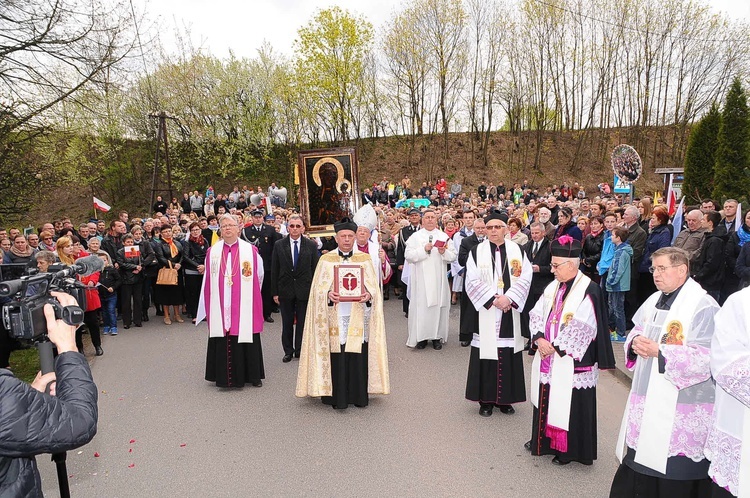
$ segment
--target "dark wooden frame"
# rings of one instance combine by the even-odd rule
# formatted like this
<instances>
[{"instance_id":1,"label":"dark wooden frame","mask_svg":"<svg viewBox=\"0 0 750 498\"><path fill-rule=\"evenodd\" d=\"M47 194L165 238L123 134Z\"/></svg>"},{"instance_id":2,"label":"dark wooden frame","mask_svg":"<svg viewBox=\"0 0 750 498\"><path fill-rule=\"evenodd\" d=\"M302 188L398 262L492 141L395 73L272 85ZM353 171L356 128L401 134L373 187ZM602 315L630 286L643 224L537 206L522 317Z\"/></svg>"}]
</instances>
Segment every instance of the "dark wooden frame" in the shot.
<instances>
[{"instance_id":1,"label":"dark wooden frame","mask_svg":"<svg viewBox=\"0 0 750 498\"><path fill-rule=\"evenodd\" d=\"M361 197L358 178L358 159L356 149L351 147L330 148L299 151L297 169L300 187L299 194L299 201L300 213L304 221L307 232L311 235L327 235L333 233L333 222L338 220L328 219L323 221L318 214L311 212L310 194L320 195L321 191L320 185L315 181L314 176L315 165L325 158L334 159L330 163L336 166L340 165L343 170L343 179L337 182L337 193L341 184L348 183L350 187L350 197L353 210L349 216L353 215L361 205ZM313 203L313 208L321 208ZM320 176L318 172L318 180Z\"/></svg>"}]
</instances>

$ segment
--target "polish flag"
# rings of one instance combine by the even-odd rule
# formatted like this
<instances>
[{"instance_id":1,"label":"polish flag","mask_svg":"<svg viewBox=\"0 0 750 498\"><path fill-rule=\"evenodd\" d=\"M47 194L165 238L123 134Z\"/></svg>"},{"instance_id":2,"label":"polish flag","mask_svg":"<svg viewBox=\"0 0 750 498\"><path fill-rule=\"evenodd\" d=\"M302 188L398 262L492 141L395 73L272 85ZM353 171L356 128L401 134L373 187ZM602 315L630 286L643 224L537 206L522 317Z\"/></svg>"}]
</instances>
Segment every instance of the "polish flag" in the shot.
<instances>
[{"instance_id":1,"label":"polish flag","mask_svg":"<svg viewBox=\"0 0 750 498\"><path fill-rule=\"evenodd\" d=\"M95 197L93 197L93 201L94 209L104 212L107 212L111 210L111 206L110 206L99 199Z\"/></svg>"},{"instance_id":2,"label":"polish flag","mask_svg":"<svg viewBox=\"0 0 750 498\"><path fill-rule=\"evenodd\" d=\"M676 194L673 189L672 182L672 176L670 176L670 180L667 193L667 196L665 201L669 216L673 216L675 214L677 205L676 200Z\"/></svg>"}]
</instances>

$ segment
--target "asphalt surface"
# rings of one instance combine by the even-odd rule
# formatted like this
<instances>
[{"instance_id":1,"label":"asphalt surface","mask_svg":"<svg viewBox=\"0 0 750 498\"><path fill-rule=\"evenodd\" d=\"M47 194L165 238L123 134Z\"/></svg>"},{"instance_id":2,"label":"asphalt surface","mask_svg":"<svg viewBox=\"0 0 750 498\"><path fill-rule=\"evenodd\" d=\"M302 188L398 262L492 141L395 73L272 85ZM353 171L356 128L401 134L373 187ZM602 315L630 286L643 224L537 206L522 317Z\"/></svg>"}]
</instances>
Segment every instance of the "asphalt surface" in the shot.
<instances>
[{"instance_id":1,"label":"asphalt surface","mask_svg":"<svg viewBox=\"0 0 750 498\"><path fill-rule=\"evenodd\" d=\"M531 433L532 406L529 402L517 405L515 415L505 415L496 410L492 418L479 417L477 404L464 400L469 349L458 346L458 306L452 306L450 340L442 351L409 349L405 345L407 334L400 301L391 298L385 305L392 395L371 397L368 408L336 411L317 400L294 397L298 361L282 364L280 314L262 335L266 375L263 388L221 389L203 379L208 328L187 323L167 326L157 316L140 329L121 330L117 337L104 337L105 356L92 360L92 370L100 392L98 434L88 446L68 452L68 471L72 497L156 497L315 496L383 496L606 497L617 466L614 449L628 390L619 377L602 371L598 389L598 460L590 468L574 462L562 468L550 464L551 457L533 457L522 448ZM59 496L54 464L44 455L38 459L46 497ZM526 356L526 388L531 357Z\"/></svg>"}]
</instances>

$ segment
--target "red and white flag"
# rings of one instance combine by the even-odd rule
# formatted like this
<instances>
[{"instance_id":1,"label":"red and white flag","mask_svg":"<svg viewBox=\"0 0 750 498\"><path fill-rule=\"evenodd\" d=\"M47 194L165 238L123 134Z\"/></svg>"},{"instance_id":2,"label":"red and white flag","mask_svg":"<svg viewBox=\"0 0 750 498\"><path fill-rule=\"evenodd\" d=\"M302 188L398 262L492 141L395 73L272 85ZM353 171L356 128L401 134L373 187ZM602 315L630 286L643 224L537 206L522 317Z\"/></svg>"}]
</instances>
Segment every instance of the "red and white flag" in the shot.
<instances>
[{"instance_id":1,"label":"red and white flag","mask_svg":"<svg viewBox=\"0 0 750 498\"><path fill-rule=\"evenodd\" d=\"M111 206L107 204L99 199L95 197L93 197L93 201L94 209L104 212L107 212L111 210Z\"/></svg>"},{"instance_id":2,"label":"red and white flag","mask_svg":"<svg viewBox=\"0 0 750 498\"><path fill-rule=\"evenodd\" d=\"M132 246L124 246L124 256L127 258L140 258L140 247L136 245Z\"/></svg>"},{"instance_id":3,"label":"red and white flag","mask_svg":"<svg viewBox=\"0 0 750 498\"><path fill-rule=\"evenodd\" d=\"M672 180L672 175L670 175L670 180L667 193L666 199L665 201L669 216L673 216L675 214L677 205L676 198L676 194L673 189Z\"/></svg>"}]
</instances>

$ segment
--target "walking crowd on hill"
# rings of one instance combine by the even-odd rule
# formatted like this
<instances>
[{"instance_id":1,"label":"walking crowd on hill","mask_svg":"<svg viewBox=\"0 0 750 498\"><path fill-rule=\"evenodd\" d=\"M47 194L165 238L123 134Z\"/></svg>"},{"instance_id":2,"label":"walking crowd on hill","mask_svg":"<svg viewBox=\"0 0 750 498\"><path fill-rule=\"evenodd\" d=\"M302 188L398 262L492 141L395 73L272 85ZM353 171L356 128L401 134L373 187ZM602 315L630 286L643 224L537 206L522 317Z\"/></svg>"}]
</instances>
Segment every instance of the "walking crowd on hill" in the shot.
<instances>
[{"instance_id":1,"label":"walking crowd on hill","mask_svg":"<svg viewBox=\"0 0 750 498\"><path fill-rule=\"evenodd\" d=\"M480 416L515 413L514 404L527 401L522 354L534 355L531 372L532 438L524 446L535 455L553 455L553 464L592 464L596 457L596 386L600 370L614 368L613 345L624 348L628 365L636 370L617 453L622 463L613 482L611 496L739 496L750 491L750 397L750 329L747 315L750 308L750 209L742 215L738 201L729 199L720 206L710 198L675 215L658 199L612 194L604 183L590 196L578 183L536 187L527 182L482 184L470 191L456 181L414 186L408 176L397 182L384 179L363 190L359 212L334 224L335 236L311 237L301 216L278 196L275 183L266 190L235 187L229 194L195 190L167 203L159 196L148 216L134 217L122 210L112 221L90 220L76 225L68 218L46 223L30 233L0 227L3 278L30 270L44 272L54 263L71 264L83 256L99 255L104 269L79 279L87 286L84 322L97 356L103 354L102 335L116 336L159 315L167 325L206 319L209 328L206 379L224 387L261 386L265 376L260 332L280 312L284 364L299 359L296 395L317 397L337 409L367 406L368 394L390 393L384 322L383 302L394 296L402 302L410 348L441 350L450 339L450 306L460 306L459 345L470 350L465 398L478 403ZM0 334L0 367L6 367L13 344L4 329ZM350 300L342 286L350 284L361 291ZM82 327L77 336L78 350L83 353ZM348 269L360 265L362 274Z\"/></svg>"}]
</instances>

